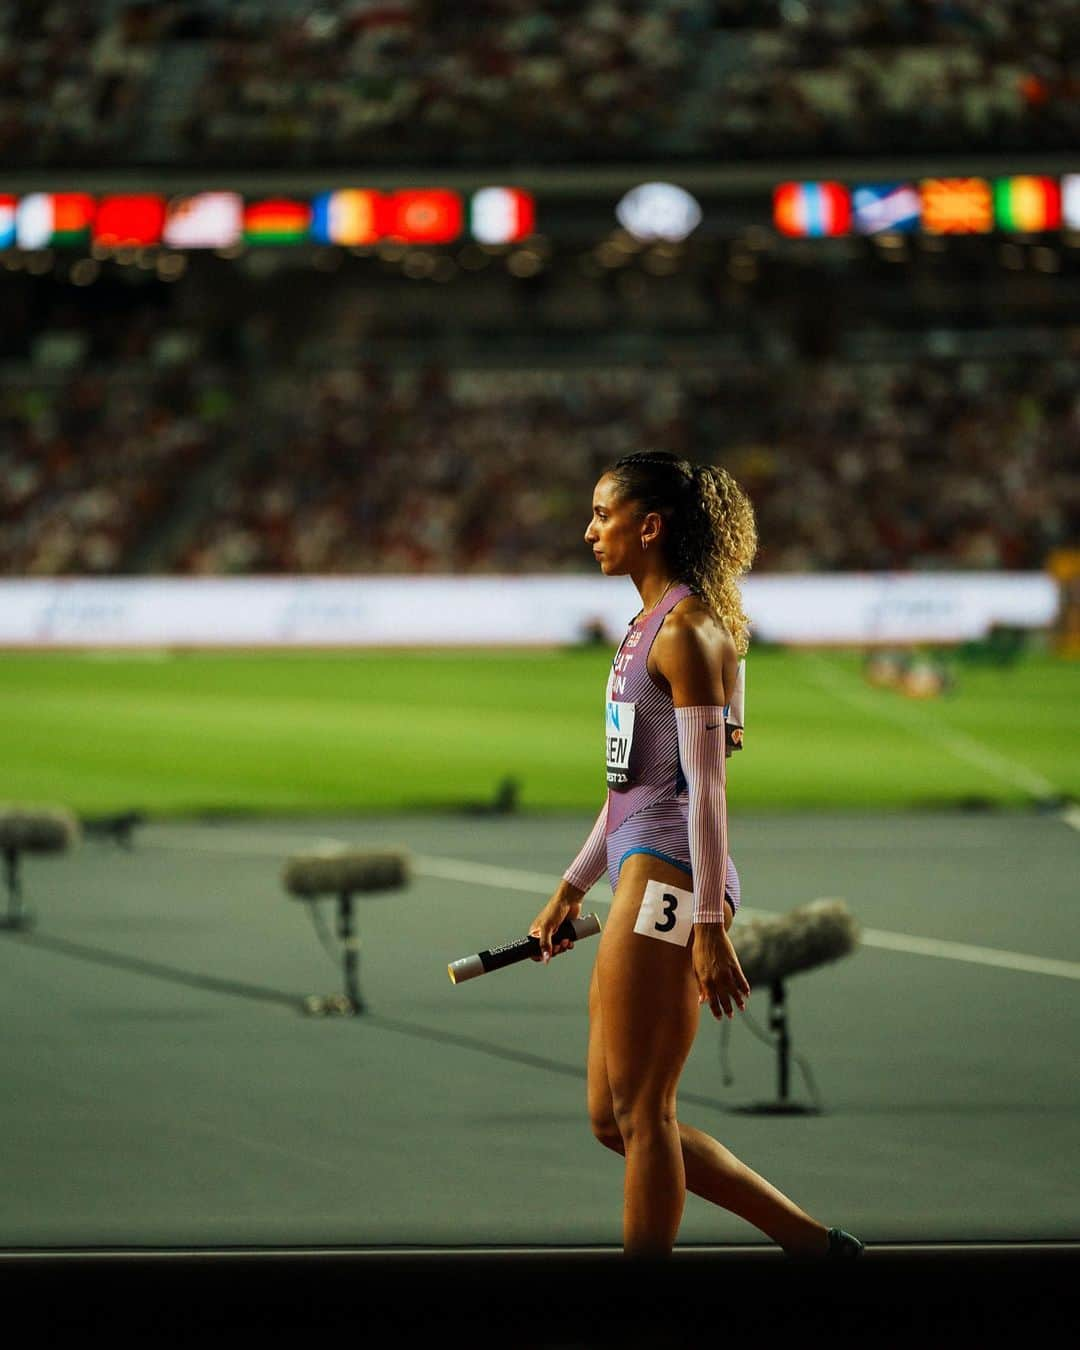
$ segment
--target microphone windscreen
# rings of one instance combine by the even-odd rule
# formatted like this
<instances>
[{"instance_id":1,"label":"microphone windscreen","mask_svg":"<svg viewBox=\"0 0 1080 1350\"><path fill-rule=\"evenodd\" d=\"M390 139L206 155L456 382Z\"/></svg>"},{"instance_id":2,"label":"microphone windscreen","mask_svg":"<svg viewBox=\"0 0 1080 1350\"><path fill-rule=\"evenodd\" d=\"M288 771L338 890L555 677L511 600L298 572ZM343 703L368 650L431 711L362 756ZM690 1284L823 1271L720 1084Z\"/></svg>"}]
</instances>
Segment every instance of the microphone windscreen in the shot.
<instances>
[{"instance_id":1,"label":"microphone windscreen","mask_svg":"<svg viewBox=\"0 0 1080 1350\"><path fill-rule=\"evenodd\" d=\"M327 894L381 891L403 887L409 880L408 857L401 851L341 849L294 856L287 860L283 873L283 884L291 894L304 898Z\"/></svg>"},{"instance_id":2,"label":"microphone windscreen","mask_svg":"<svg viewBox=\"0 0 1080 1350\"><path fill-rule=\"evenodd\" d=\"M81 829L77 816L63 807L30 807L0 804L0 848L42 853L64 851L80 841Z\"/></svg>"},{"instance_id":3,"label":"microphone windscreen","mask_svg":"<svg viewBox=\"0 0 1080 1350\"><path fill-rule=\"evenodd\" d=\"M794 909L784 915L767 919L749 919L732 930L731 938L743 971L751 985L768 984L838 959L852 952L859 942L859 927L843 900L819 899Z\"/></svg>"}]
</instances>

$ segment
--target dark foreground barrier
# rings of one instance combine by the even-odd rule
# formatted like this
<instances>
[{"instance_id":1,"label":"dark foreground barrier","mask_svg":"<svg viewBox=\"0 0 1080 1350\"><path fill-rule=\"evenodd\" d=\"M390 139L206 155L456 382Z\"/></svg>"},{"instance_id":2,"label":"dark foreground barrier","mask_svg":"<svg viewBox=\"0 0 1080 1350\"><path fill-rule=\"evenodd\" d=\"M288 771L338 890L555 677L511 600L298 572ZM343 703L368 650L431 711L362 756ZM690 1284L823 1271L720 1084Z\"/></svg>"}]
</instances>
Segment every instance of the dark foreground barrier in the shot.
<instances>
[{"instance_id":1,"label":"dark foreground barrier","mask_svg":"<svg viewBox=\"0 0 1080 1350\"><path fill-rule=\"evenodd\" d=\"M767 1338L788 1336L884 1346L949 1344L954 1336L998 1344L1016 1335L1019 1345L1075 1326L1080 1243L1020 1245L871 1247L859 1261L834 1265L794 1265L770 1248L682 1249L670 1262L631 1264L609 1249L384 1252L315 1249L0 1254L0 1292L12 1321L28 1321L38 1344L45 1331L135 1334L154 1344L203 1344L206 1335L379 1335L522 1348L675 1346L708 1337L704 1344L768 1344Z\"/></svg>"}]
</instances>

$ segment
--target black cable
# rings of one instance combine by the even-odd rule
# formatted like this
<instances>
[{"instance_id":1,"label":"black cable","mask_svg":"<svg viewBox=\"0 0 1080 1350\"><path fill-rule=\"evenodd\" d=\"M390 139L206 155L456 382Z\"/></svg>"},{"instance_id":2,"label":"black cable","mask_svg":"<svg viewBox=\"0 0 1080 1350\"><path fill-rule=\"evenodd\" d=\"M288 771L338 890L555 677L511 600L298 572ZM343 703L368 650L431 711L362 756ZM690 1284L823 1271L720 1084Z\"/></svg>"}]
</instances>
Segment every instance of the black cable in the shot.
<instances>
[{"instance_id":1,"label":"black cable","mask_svg":"<svg viewBox=\"0 0 1080 1350\"><path fill-rule=\"evenodd\" d=\"M730 1066L730 1042L731 1020L726 1018L721 1026L720 1059L723 1086L731 1086L734 1082L734 1076ZM811 1098L816 1109L823 1110L823 1104L808 1062L804 1056L795 1052L791 1052L792 1058L803 1074ZM779 1038L771 1035L759 1026L749 1011L744 1011L741 1018L757 1038L772 1049L776 1050Z\"/></svg>"},{"instance_id":2,"label":"black cable","mask_svg":"<svg viewBox=\"0 0 1080 1350\"><path fill-rule=\"evenodd\" d=\"M312 899L305 902L310 915L319 941L336 969L340 967L340 953L334 949L332 936L326 926L325 920L318 909L318 904L316 900Z\"/></svg>"}]
</instances>

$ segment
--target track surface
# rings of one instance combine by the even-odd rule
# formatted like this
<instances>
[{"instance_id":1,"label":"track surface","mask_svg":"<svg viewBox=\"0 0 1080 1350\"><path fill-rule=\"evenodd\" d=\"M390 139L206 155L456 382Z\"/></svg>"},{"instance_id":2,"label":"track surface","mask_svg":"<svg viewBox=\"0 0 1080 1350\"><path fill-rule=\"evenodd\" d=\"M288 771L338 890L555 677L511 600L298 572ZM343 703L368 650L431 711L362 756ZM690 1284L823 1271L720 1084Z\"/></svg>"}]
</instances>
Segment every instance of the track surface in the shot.
<instances>
[{"instance_id":1,"label":"track surface","mask_svg":"<svg viewBox=\"0 0 1080 1350\"><path fill-rule=\"evenodd\" d=\"M29 934L0 934L0 1011L4 1026L4 1248L453 1247L618 1244L622 1166L591 1139L584 1109L585 994L594 947L585 942L546 969L527 964L452 988L446 961L521 934L589 823L582 818L418 818L148 824L130 852L94 839L66 857L26 861L23 884L38 921ZM732 1085L722 1082L719 1025L704 1020L683 1081L679 1114L713 1133L817 1216L879 1244L1057 1241L1078 1237L1074 1126L1080 1101L1080 944L1074 884L1080 835L1055 815L736 817L732 827L749 915L828 895L843 897L867 931L864 948L843 962L790 981L789 1006L795 1051L806 1057L826 1113L797 1119L734 1114L730 1107L776 1096L773 1052L740 1023L731 1028ZM309 1018L298 1009L305 994L338 992L342 975L318 941L305 906L286 897L279 879L286 856L327 838L373 845L402 844L418 859L411 889L361 904L362 986L372 1011L362 1018ZM756 1230L690 1196L680 1242L713 1246L760 1242ZM792 1095L809 1102L813 1090L796 1068ZM749 1002L758 1025L767 1019L766 990ZM603 882L587 906L607 912Z\"/></svg>"}]
</instances>

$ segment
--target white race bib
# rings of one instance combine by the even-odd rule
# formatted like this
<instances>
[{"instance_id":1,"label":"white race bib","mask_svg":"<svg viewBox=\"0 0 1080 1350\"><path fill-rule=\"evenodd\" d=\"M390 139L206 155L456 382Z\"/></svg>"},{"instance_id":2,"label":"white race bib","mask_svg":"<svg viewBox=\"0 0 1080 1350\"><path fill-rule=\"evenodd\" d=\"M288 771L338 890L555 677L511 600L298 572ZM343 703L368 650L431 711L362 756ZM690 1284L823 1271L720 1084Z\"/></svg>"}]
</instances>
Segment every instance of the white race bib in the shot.
<instances>
[{"instance_id":1,"label":"white race bib","mask_svg":"<svg viewBox=\"0 0 1080 1350\"><path fill-rule=\"evenodd\" d=\"M660 881L650 880L646 886L634 929L635 933L685 947L690 938L693 926L694 893Z\"/></svg>"},{"instance_id":2,"label":"white race bib","mask_svg":"<svg viewBox=\"0 0 1080 1350\"><path fill-rule=\"evenodd\" d=\"M615 701L608 697L605 704L605 754L607 785L615 790L624 789L630 785L629 767L632 748L636 707L636 703Z\"/></svg>"}]
</instances>

